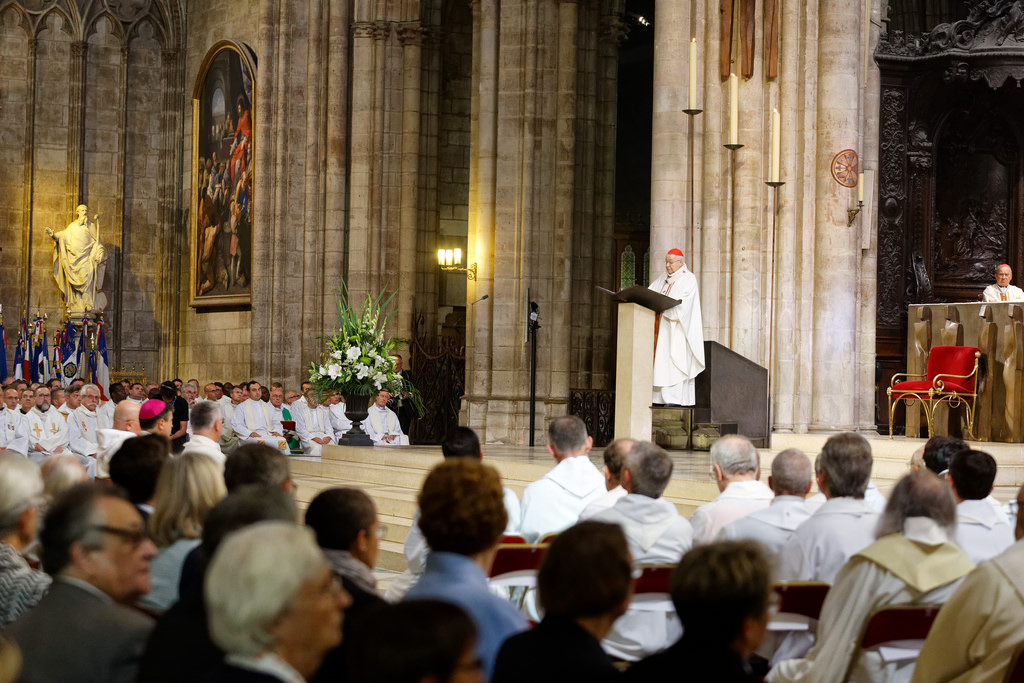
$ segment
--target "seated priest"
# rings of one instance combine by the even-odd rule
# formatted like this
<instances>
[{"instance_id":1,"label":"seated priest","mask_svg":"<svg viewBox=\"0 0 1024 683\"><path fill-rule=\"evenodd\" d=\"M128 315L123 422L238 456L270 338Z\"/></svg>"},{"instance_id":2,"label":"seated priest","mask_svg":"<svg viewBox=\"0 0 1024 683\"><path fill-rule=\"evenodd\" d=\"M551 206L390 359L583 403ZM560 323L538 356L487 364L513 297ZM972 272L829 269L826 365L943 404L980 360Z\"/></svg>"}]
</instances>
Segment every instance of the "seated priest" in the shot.
<instances>
[{"instance_id":1,"label":"seated priest","mask_svg":"<svg viewBox=\"0 0 1024 683\"><path fill-rule=\"evenodd\" d=\"M987 286L983 293L983 302L988 302L1024 301L1024 292L1018 287L1010 284L1013 276L1011 268L1009 264L1003 263L998 266L995 271L995 283Z\"/></svg>"},{"instance_id":2,"label":"seated priest","mask_svg":"<svg viewBox=\"0 0 1024 683\"><path fill-rule=\"evenodd\" d=\"M34 406L25 417L29 433L29 457L40 464L46 456L60 454L69 452L69 442L67 422L64 416L51 406L51 390L45 386L39 386L35 393Z\"/></svg>"},{"instance_id":3,"label":"seated priest","mask_svg":"<svg viewBox=\"0 0 1024 683\"><path fill-rule=\"evenodd\" d=\"M98 447L97 432L101 429L109 429L112 425L111 420L104 414L97 412L100 400L100 390L95 384L87 384L80 387L80 404L69 413L67 423L68 428L69 444L72 451L81 456L95 457Z\"/></svg>"},{"instance_id":4,"label":"seated priest","mask_svg":"<svg viewBox=\"0 0 1024 683\"><path fill-rule=\"evenodd\" d=\"M397 414L385 406L392 396L388 390L381 390L376 398L375 403L369 407L367 420L363 423L364 429L375 445L409 445L408 438L402 430Z\"/></svg>"},{"instance_id":5,"label":"seated priest","mask_svg":"<svg viewBox=\"0 0 1024 683\"><path fill-rule=\"evenodd\" d=\"M699 294L695 275L687 269L681 249L672 249L666 255L666 272L650 284L649 288L681 302L659 314L655 317L654 371L653 404L692 406L695 401L695 378L705 367L703 331Z\"/></svg>"},{"instance_id":6,"label":"seated priest","mask_svg":"<svg viewBox=\"0 0 1024 683\"><path fill-rule=\"evenodd\" d=\"M932 605L945 603L974 565L951 540L956 528L956 508L950 488L930 471L918 471L903 478L895 487L877 529L877 541L854 555L837 574L822 608L816 643L806 657L782 661L772 669L766 680L772 683L850 680L881 682L909 680L916 660L887 659L878 650L862 650L856 646L870 615L879 608L895 605Z\"/></svg>"},{"instance_id":7,"label":"seated priest","mask_svg":"<svg viewBox=\"0 0 1024 683\"><path fill-rule=\"evenodd\" d=\"M325 406L318 403L315 389L310 387L305 396L306 402L295 401L290 408L292 417L295 422L295 430L304 453L313 456L320 456L323 445L336 444L330 410Z\"/></svg>"},{"instance_id":8,"label":"seated priest","mask_svg":"<svg viewBox=\"0 0 1024 683\"><path fill-rule=\"evenodd\" d=\"M274 417L269 404L262 401L262 386L256 381L252 381L241 386L248 391L249 398L238 404L234 409L231 426L240 443L260 443L276 448L287 454L289 450L287 442L283 435L281 421Z\"/></svg>"}]
</instances>

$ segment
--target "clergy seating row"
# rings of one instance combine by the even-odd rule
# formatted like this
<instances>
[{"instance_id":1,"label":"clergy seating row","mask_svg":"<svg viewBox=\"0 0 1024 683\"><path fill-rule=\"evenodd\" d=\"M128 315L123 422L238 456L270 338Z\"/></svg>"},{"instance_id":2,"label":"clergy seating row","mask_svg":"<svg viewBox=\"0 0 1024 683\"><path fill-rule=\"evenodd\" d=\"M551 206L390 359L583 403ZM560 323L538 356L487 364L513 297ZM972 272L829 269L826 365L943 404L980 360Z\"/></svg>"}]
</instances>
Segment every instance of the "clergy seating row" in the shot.
<instances>
[{"instance_id":1,"label":"clergy seating row","mask_svg":"<svg viewBox=\"0 0 1024 683\"><path fill-rule=\"evenodd\" d=\"M774 592L778 597L778 603L768 627L771 630L792 630L808 628L812 622L818 619L824 602L830 588L828 583L816 581L792 581L776 583L773 587Z\"/></svg>"},{"instance_id":2,"label":"clergy seating row","mask_svg":"<svg viewBox=\"0 0 1024 683\"><path fill-rule=\"evenodd\" d=\"M942 605L894 605L879 608L873 612L864 628L860 641L860 650L880 649L884 661L906 661L916 658ZM852 658L850 663L846 680L852 670L856 658Z\"/></svg>"}]
</instances>

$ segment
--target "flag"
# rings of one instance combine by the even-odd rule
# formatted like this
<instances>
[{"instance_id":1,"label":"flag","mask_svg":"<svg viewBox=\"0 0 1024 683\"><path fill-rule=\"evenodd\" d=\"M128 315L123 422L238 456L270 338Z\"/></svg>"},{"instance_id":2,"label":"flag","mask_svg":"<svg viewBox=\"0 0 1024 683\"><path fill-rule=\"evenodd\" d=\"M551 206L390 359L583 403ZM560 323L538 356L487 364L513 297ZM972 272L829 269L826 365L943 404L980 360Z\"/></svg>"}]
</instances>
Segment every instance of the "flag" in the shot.
<instances>
[{"instance_id":1,"label":"flag","mask_svg":"<svg viewBox=\"0 0 1024 683\"><path fill-rule=\"evenodd\" d=\"M41 342L37 348L36 361L36 368L38 375L37 381L44 383L48 382L51 377L48 351L47 334L44 327Z\"/></svg>"},{"instance_id":2,"label":"flag","mask_svg":"<svg viewBox=\"0 0 1024 683\"><path fill-rule=\"evenodd\" d=\"M7 378L6 339L6 334L2 322L0 322L0 381Z\"/></svg>"},{"instance_id":3,"label":"flag","mask_svg":"<svg viewBox=\"0 0 1024 683\"><path fill-rule=\"evenodd\" d=\"M31 356L31 363L30 374L32 382L46 381L40 378L40 372L41 364L40 357L41 353L45 358L45 347L42 346L42 337L41 333L42 325L42 319L38 317L33 320L31 339L29 349Z\"/></svg>"},{"instance_id":4,"label":"flag","mask_svg":"<svg viewBox=\"0 0 1024 683\"><path fill-rule=\"evenodd\" d=\"M16 350L15 361L14 375L16 379L26 379L31 376L31 356L29 352L29 347L28 330L26 321L23 317L21 324L17 346Z\"/></svg>"},{"instance_id":5,"label":"flag","mask_svg":"<svg viewBox=\"0 0 1024 683\"><path fill-rule=\"evenodd\" d=\"M64 346L61 353L62 357L61 377L63 386L68 386L74 378L78 376L79 372L79 347L76 343L74 328L69 321L65 323L64 338Z\"/></svg>"},{"instance_id":6,"label":"flag","mask_svg":"<svg viewBox=\"0 0 1024 683\"><path fill-rule=\"evenodd\" d=\"M96 348L94 352L95 360L95 370L94 374L95 382L100 389L101 397L105 402L111 399L108 395L110 380L109 369L104 331L102 322L98 323L97 341Z\"/></svg>"},{"instance_id":7,"label":"flag","mask_svg":"<svg viewBox=\"0 0 1024 683\"><path fill-rule=\"evenodd\" d=\"M63 336L62 331L58 329L55 335L54 344L52 348L51 365L51 378L61 379L61 370L63 366L61 352L63 341Z\"/></svg>"}]
</instances>

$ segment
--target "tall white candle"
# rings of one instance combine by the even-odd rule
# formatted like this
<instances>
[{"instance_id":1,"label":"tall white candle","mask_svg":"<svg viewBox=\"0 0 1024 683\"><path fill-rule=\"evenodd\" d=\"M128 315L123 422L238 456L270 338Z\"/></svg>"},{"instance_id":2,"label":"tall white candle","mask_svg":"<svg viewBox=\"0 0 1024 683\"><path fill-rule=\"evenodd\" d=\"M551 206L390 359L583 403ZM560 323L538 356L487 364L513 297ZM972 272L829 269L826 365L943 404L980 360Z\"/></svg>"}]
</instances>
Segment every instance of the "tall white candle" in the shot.
<instances>
[{"instance_id":1,"label":"tall white candle","mask_svg":"<svg viewBox=\"0 0 1024 683\"><path fill-rule=\"evenodd\" d=\"M729 76L730 86L730 123L729 144L734 145L738 144L738 77L733 73Z\"/></svg>"},{"instance_id":2,"label":"tall white candle","mask_svg":"<svg viewBox=\"0 0 1024 683\"><path fill-rule=\"evenodd\" d=\"M690 43L689 60L689 86L688 109L695 110L698 108L697 103L697 47L696 38L692 38Z\"/></svg>"},{"instance_id":3,"label":"tall white candle","mask_svg":"<svg viewBox=\"0 0 1024 683\"><path fill-rule=\"evenodd\" d=\"M777 109L773 109L772 118L771 182L780 182L781 150L781 130L780 115Z\"/></svg>"},{"instance_id":4,"label":"tall white candle","mask_svg":"<svg viewBox=\"0 0 1024 683\"><path fill-rule=\"evenodd\" d=\"M864 173L858 173L858 202L863 204L864 196Z\"/></svg>"}]
</instances>

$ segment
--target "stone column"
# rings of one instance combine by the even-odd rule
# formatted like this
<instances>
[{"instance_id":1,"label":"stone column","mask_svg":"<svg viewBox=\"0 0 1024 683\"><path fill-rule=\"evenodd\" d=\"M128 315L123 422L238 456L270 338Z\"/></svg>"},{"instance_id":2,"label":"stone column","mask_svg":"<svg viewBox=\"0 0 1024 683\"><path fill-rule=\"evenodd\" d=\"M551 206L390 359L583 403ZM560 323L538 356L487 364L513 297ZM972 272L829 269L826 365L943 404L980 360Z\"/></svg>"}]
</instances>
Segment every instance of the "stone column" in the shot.
<instances>
[{"instance_id":1,"label":"stone column","mask_svg":"<svg viewBox=\"0 0 1024 683\"><path fill-rule=\"evenodd\" d=\"M399 27L398 34L403 49L402 72L400 191L401 198L399 222L398 279L391 284L398 289L397 299L399 314L394 320L396 324L393 333L408 339L412 338L412 315L417 275L417 253L419 209L421 110L421 94L422 48L425 31L418 21L408 21Z\"/></svg>"},{"instance_id":2,"label":"stone column","mask_svg":"<svg viewBox=\"0 0 1024 683\"><path fill-rule=\"evenodd\" d=\"M854 398L856 393L857 303L857 283L860 270L857 232L846 224L852 189L842 187L831 177L830 164L833 153L849 148L856 149L859 141L858 99L859 90L860 32L850 28L860 26L860 4L841 0L822 0L820 5L818 46L817 151L815 204L813 357L814 367L811 430L847 430L855 427Z\"/></svg>"}]
</instances>

